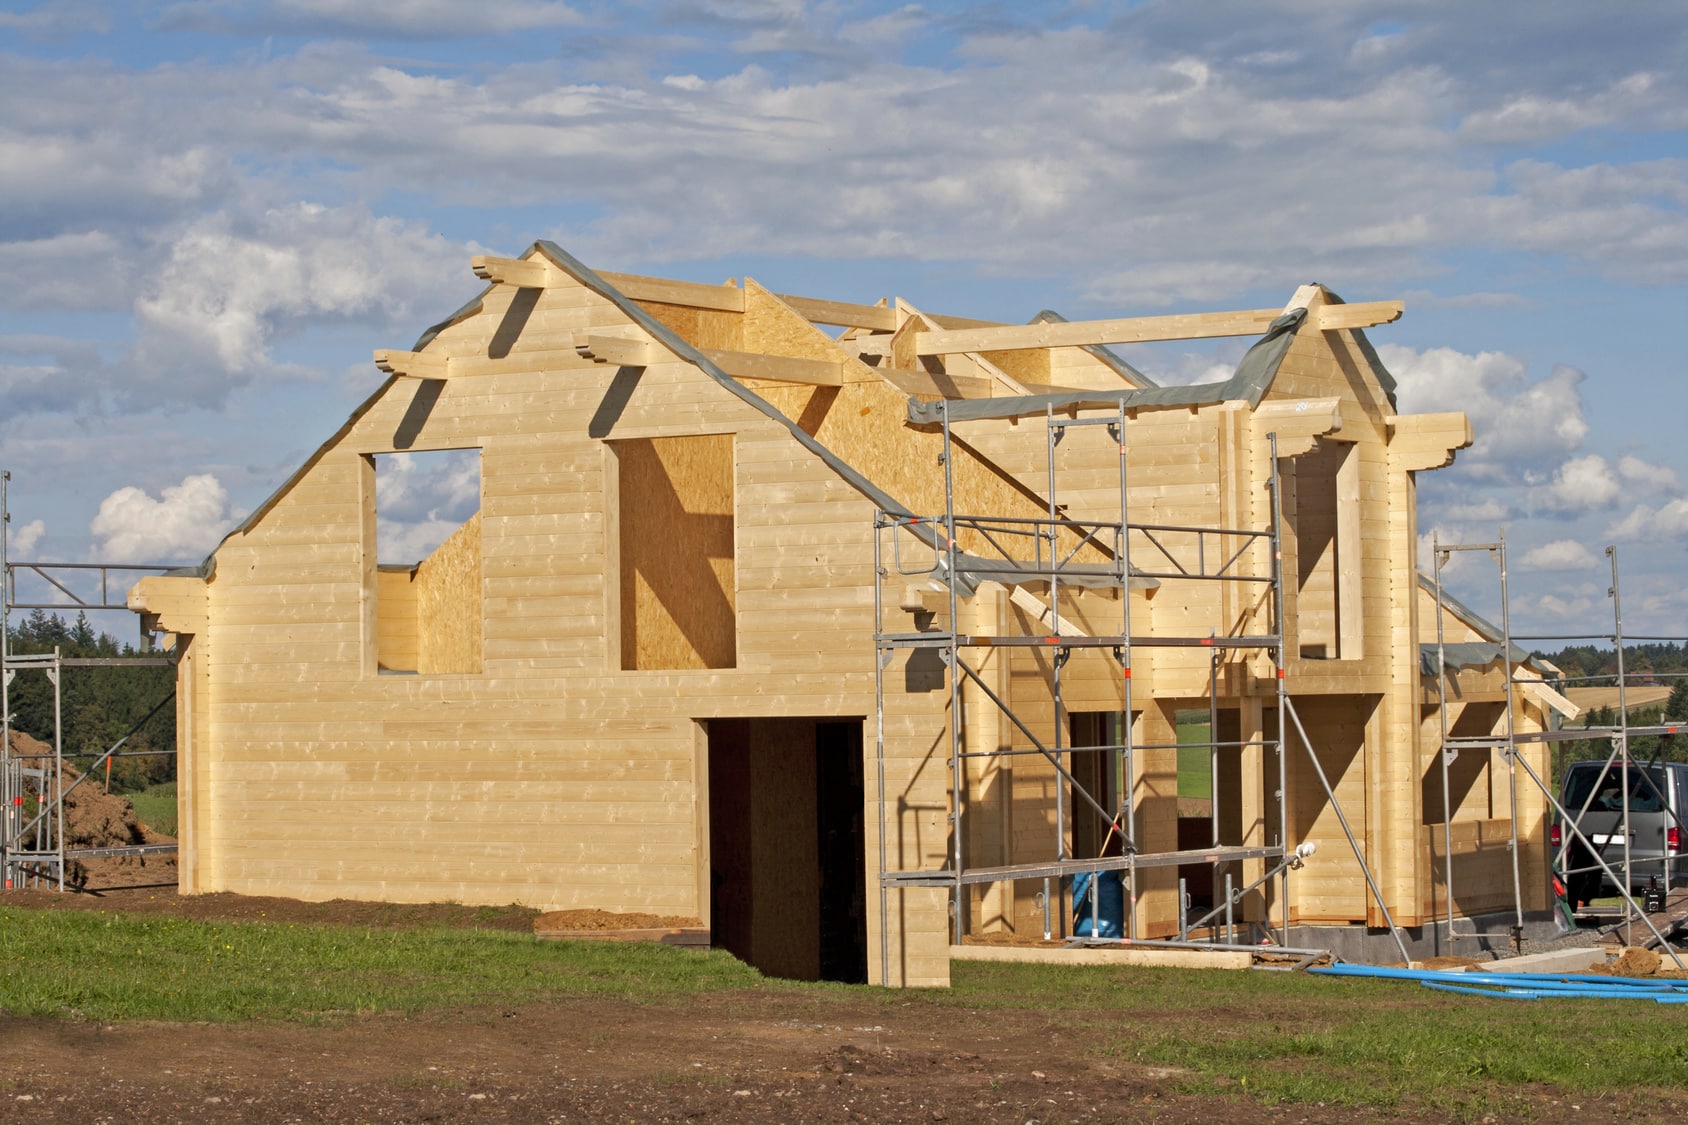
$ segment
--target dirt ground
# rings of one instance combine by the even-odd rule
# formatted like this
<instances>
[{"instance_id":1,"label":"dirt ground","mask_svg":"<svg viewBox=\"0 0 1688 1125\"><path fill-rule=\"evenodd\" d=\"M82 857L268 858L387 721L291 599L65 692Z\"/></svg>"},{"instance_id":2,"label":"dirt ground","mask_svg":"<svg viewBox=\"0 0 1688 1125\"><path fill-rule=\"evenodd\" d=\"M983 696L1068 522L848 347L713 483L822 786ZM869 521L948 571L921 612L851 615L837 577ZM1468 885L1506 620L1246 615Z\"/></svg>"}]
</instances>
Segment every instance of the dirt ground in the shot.
<instances>
[{"instance_id":1,"label":"dirt ground","mask_svg":"<svg viewBox=\"0 0 1688 1125\"><path fill-rule=\"evenodd\" d=\"M1440 1116L1372 1113L1324 1106L1266 1106L1244 1096L1193 1096L1176 1091L1177 1071L1112 1060L1095 1051L1098 1024L1118 1016L1000 1011L970 1014L923 1001L918 994L823 989L799 996L725 992L657 1007L593 998L513 1009L478 1007L418 1016L368 1016L322 1026L119 1023L9 1017L0 1012L0 1122L606 1121L831 1122L1322 1122L1442 1120ZM531 929L536 912L527 909L299 901L220 894L184 898L162 888L90 896L33 891L0 893L0 906L166 912L186 917L384 926L444 925ZM1651 1119L1688 1113L1688 1098L1566 1102L1549 1090L1523 1090L1519 1120L1597 1122Z\"/></svg>"}]
</instances>

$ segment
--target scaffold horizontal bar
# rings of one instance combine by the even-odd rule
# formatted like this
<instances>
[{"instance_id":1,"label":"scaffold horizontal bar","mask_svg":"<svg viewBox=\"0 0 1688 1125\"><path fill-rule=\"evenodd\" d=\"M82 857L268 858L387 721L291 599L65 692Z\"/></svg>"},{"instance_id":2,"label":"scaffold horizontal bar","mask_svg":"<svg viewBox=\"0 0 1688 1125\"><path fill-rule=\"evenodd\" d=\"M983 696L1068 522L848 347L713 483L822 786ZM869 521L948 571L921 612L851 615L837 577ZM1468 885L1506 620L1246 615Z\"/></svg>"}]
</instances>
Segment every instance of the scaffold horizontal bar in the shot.
<instances>
[{"instance_id":1,"label":"scaffold horizontal bar","mask_svg":"<svg viewBox=\"0 0 1688 1125\"><path fill-rule=\"evenodd\" d=\"M1276 748L1277 742L1270 740L1250 741L1202 741L1178 743L1150 742L1135 742L1128 748L1135 751L1185 749L1190 748L1228 750L1238 750L1255 747ZM1033 755L1044 754L1042 750L1027 748L996 748L987 750L965 752L960 756L967 759ZM1048 748L1061 753L1075 753L1122 752L1128 749L1124 744L1099 744L1095 745L1067 745Z\"/></svg>"},{"instance_id":2,"label":"scaffold horizontal bar","mask_svg":"<svg viewBox=\"0 0 1688 1125\"><path fill-rule=\"evenodd\" d=\"M876 639L883 647L946 647L953 643L956 647L1002 648L1015 647L1052 648L1110 648L1189 647L1223 649L1266 648L1278 647L1282 640L1274 635L1207 637L1181 637L1129 638L1123 635L1089 636L1046 634L1029 636L1007 635L1000 636L938 633L877 634Z\"/></svg>"},{"instance_id":3,"label":"scaffold horizontal bar","mask_svg":"<svg viewBox=\"0 0 1688 1125\"><path fill-rule=\"evenodd\" d=\"M159 656L142 657L82 658L63 658L60 662L63 666L70 667L152 666L172 666L176 663L172 658Z\"/></svg>"},{"instance_id":4,"label":"scaffold horizontal bar","mask_svg":"<svg viewBox=\"0 0 1688 1125\"><path fill-rule=\"evenodd\" d=\"M1115 856L980 868L968 868L959 873L948 870L887 872L882 877L883 886L910 886L947 887L1027 879L1059 877L1091 872L1174 866L1185 864L1228 862L1255 859L1281 858L1284 853L1280 847L1223 847L1129 856Z\"/></svg>"},{"instance_id":5,"label":"scaffold horizontal bar","mask_svg":"<svg viewBox=\"0 0 1688 1125\"><path fill-rule=\"evenodd\" d=\"M157 844L155 845L133 845L87 848L69 848L64 852L67 859L121 857L178 854L179 844Z\"/></svg>"},{"instance_id":6,"label":"scaffold horizontal bar","mask_svg":"<svg viewBox=\"0 0 1688 1125\"><path fill-rule=\"evenodd\" d=\"M1643 736L1669 736L1688 733L1688 723L1648 726L1571 728L1541 732L1519 732L1512 740L1517 743L1547 743L1607 739L1624 734L1630 737Z\"/></svg>"}]
</instances>

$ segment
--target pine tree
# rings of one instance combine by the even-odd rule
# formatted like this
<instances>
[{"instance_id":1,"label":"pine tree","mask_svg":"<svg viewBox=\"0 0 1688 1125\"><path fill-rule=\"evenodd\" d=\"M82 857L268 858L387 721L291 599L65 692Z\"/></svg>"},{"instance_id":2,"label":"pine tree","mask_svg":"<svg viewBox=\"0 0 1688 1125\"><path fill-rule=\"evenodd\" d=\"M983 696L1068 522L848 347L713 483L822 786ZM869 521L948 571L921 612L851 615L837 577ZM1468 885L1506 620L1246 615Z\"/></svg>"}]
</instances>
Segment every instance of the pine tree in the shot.
<instances>
[{"instance_id":1,"label":"pine tree","mask_svg":"<svg viewBox=\"0 0 1688 1125\"><path fill-rule=\"evenodd\" d=\"M1668 720L1688 722L1688 676L1677 680L1665 704L1664 711L1664 717Z\"/></svg>"}]
</instances>

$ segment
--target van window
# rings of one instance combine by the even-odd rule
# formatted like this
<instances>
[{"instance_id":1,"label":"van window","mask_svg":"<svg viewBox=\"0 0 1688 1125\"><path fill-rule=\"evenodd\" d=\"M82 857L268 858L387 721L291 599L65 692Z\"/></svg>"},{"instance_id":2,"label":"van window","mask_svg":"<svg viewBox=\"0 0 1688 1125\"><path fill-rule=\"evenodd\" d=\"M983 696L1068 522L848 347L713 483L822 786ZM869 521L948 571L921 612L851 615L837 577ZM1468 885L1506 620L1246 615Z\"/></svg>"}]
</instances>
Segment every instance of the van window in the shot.
<instances>
[{"instance_id":1,"label":"van window","mask_svg":"<svg viewBox=\"0 0 1688 1125\"><path fill-rule=\"evenodd\" d=\"M1575 816L1587 801L1589 812L1622 812L1623 770L1615 764L1602 773L1598 766L1571 769L1567 774L1564 785L1563 803L1570 814ZM1629 768L1630 796L1627 809L1632 813L1658 813L1664 810L1662 795L1665 791L1666 780L1663 769L1633 766ZM1589 801L1591 790L1595 796Z\"/></svg>"}]
</instances>

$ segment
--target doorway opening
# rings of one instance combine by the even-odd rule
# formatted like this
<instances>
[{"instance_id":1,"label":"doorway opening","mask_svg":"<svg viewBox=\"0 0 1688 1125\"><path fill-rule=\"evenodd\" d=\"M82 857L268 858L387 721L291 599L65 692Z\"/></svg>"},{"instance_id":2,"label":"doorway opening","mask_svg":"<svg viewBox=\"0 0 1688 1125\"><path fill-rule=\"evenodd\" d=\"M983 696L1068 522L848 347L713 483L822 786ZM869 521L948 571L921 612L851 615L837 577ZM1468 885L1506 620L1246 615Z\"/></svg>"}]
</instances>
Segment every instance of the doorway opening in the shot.
<instances>
[{"instance_id":1,"label":"doorway opening","mask_svg":"<svg viewBox=\"0 0 1688 1125\"><path fill-rule=\"evenodd\" d=\"M712 719L707 722L712 943L767 974L790 979L866 983L867 967L862 719L769 718L765 719Z\"/></svg>"}]
</instances>

